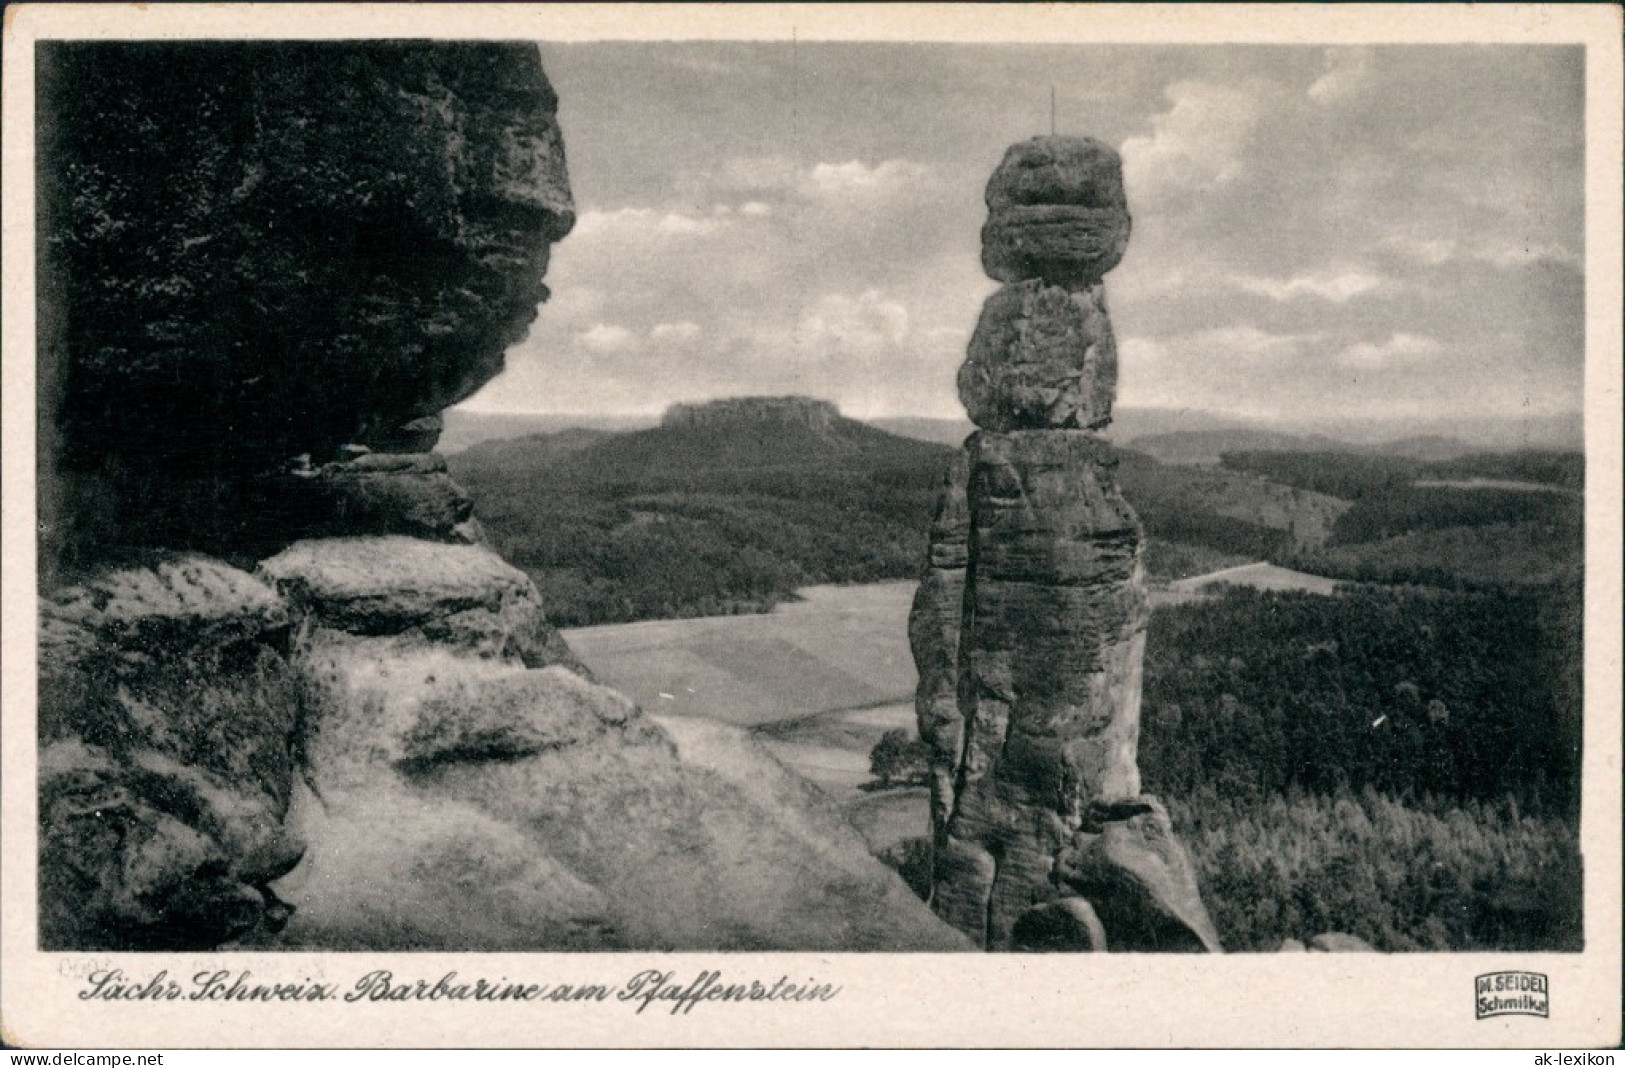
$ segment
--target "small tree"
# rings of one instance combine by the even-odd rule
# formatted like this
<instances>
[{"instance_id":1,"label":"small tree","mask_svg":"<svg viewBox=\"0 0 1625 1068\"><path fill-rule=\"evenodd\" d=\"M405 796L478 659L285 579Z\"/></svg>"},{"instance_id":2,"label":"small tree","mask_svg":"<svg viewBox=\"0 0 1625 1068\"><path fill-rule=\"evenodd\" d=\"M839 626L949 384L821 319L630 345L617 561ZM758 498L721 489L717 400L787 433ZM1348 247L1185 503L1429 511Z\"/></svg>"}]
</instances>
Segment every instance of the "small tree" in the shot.
<instances>
[{"instance_id":1,"label":"small tree","mask_svg":"<svg viewBox=\"0 0 1625 1068\"><path fill-rule=\"evenodd\" d=\"M889 787L896 781L913 781L924 777L928 768L929 753L924 743L916 739L911 739L907 730L899 728L887 731L871 750L870 759L870 771L880 782L883 787Z\"/></svg>"}]
</instances>

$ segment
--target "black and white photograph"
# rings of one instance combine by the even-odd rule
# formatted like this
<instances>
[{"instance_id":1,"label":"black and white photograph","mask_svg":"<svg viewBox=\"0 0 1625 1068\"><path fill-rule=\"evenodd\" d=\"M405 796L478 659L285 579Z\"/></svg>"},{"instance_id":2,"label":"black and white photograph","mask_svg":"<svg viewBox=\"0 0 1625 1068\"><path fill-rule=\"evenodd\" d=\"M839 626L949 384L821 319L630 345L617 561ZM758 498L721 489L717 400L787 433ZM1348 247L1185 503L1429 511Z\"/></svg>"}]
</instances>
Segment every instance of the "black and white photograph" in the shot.
<instances>
[{"instance_id":1,"label":"black and white photograph","mask_svg":"<svg viewBox=\"0 0 1625 1068\"><path fill-rule=\"evenodd\" d=\"M345 1014L395 1002L396 1037L451 1041L459 1002L583 1002L574 1044L683 1044L703 1025L723 1044L1044 1044L1183 1045L1617 1045L1620 953L1618 9L1427 6L1355 33L1350 9L1296 36L1200 30L1090 6L737 8L760 32L705 7L548 9L335 7L334 24L199 22L163 4L118 13L116 33L7 28L5 950L56 985L0 983L8 1043L61 1043L71 1007L208 1044L257 1045L245 1005L309 1021L309 1045L350 1045ZM1138 1031L1105 1007L1134 1000L1112 976L1235 997L1235 970L1278 986L1448 1007L1386 1024L1373 1010L1243 1032L1202 1015ZM1109 1027L1048 1016L1043 1032L945 1007L973 984L1059 1006L1072 982L1100 992ZM160 1002L236 1003L164 1031ZM513 1009L496 1044L547 1044ZM854 1015L847 1040L796 1022Z\"/></svg>"}]
</instances>

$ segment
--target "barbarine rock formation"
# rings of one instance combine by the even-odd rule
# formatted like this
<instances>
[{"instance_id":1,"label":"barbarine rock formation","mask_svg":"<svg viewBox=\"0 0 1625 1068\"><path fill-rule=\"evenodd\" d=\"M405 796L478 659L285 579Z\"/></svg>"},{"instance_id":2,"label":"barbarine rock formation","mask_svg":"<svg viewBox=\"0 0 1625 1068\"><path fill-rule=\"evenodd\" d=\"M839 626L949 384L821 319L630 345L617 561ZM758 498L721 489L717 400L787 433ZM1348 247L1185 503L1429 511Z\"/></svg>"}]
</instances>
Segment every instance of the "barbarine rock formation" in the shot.
<instances>
[{"instance_id":1,"label":"barbarine rock formation","mask_svg":"<svg viewBox=\"0 0 1625 1068\"><path fill-rule=\"evenodd\" d=\"M966 949L967 940L932 914L824 799L738 730L701 721L660 722L594 679L549 623L534 583L483 544L470 502L432 449L441 409L486 382L536 310L549 249L574 218L551 94L534 45L361 42L262 43L42 45L47 273L42 290L42 455L43 517L39 660L40 944L49 950L368 949L504 950L585 949Z\"/></svg>"},{"instance_id":2,"label":"barbarine rock formation","mask_svg":"<svg viewBox=\"0 0 1625 1068\"><path fill-rule=\"evenodd\" d=\"M1125 252L1130 226L1117 152L1093 139L1050 136L1011 147L987 185L989 218L982 232L984 269L1004 286L987 300L958 377L960 398L977 427L950 467L930 536L929 557L910 617L910 640L920 677L916 703L919 731L932 752L933 909L988 949L1217 951L1219 941L1198 893L1191 865L1158 799L1142 794L1137 759L1142 667L1148 604L1143 582L1140 523L1117 488L1113 448L1090 432L1109 423L1115 393L1116 351L1101 280Z\"/></svg>"}]
</instances>

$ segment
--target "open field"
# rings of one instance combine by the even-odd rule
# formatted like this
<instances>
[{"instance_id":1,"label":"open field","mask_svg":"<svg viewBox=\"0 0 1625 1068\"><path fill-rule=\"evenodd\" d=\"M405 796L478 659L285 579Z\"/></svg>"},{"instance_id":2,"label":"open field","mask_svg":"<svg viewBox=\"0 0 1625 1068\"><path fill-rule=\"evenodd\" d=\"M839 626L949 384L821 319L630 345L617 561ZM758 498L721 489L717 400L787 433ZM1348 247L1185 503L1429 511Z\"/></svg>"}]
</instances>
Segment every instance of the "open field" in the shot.
<instances>
[{"instance_id":1,"label":"open field","mask_svg":"<svg viewBox=\"0 0 1625 1068\"><path fill-rule=\"evenodd\" d=\"M870 792L861 788L871 781L869 753L887 730L900 729L915 733L915 714L912 701L869 708L823 712L795 720L782 720L757 729L758 737L781 762L851 806L873 809L883 798L906 792L897 790Z\"/></svg>"},{"instance_id":2,"label":"open field","mask_svg":"<svg viewBox=\"0 0 1625 1068\"><path fill-rule=\"evenodd\" d=\"M801 601L783 604L768 614L653 621L568 629L563 632L572 649L605 681L657 714L701 716L749 727L826 712L911 702L917 677L907 645L906 626L915 583L894 582L849 586L814 586L799 590Z\"/></svg>"},{"instance_id":3,"label":"open field","mask_svg":"<svg viewBox=\"0 0 1625 1068\"><path fill-rule=\"evenodd\" d=\"M1418 479L1413 483L1416 487L1427 488L1440 488L1502 490L1554 493L1575 497L1583 496L1579 491L1568 487L1543 483L1519 480L1474 477L1462 479Z\"/></svg>"},{"instance_id":4,"label":"open field","mask_svg":"<svg viewBox=\"0 0 1625 1068\"><path fill-rule=\"evenodd\" d=\"M801 599L764 614L652 621L568 629L563 632L570 645L604 682L628 694L655 715L714 719L753 730L780 761L842 802L859 826L895 828L915 821L901 810L924 812L924 793L906 790L867 792L870 750L888 729L914 729L913 698L917 677L907 643L907 619L915 584L908 581L845 586L812 586L798 591ZM1217 593L1217 584L1331 594L1336 581L1255 562L1174 582L1150 595L1154 606L1199 600Z\"/></svg>"},{"instance_id":5,"label":"open field","mask_svg":"<svg viewBox=\"0 0 1625 1068\"><path fill-rule=\"evenodd\" d=\"M1213 588L1221 585L1242 586L1260 590L1292 590L1327 595L1333 594L1338 584L1336 580L1289 569L1268 563L1258 562L1229 568L1168 583L1168 591L1182 595L1218 592Z\"/></svg>"},{"instance_id":6,"label":"open field","mask_svg":"<svg viewBox=\"0 0 1625 1068\"><path fill-rule=\"evenodd\" d=\"M912 724L912 703L917 677L907 643L907 619L915 585L912 581L841 586L811 586L799 590L800 601L782 604L769 613L639 622L564 629L566 641L600 678L656 714L701 716L753 728L775 725L767 734L779 743L850 747L861 738L876 740L888 728ZM1215 592L1217 584L1332 594L1337 581L1260 562L1227 568L1168 583L1167 592L1152 591L1153 605L1183 602Z\"/></svg>"},{"instance_id":7,"label":"open field","mask_svg":"<svg viewBox=\"0 0 1625 1068\"><path fill-rule=\"evenodd\" d=\"M1153 592L1140 753L1146 788L1168 800L1228 948L1259 951L1330 928L1352 932L1383 949L1575 948L1577 859L1571 809L1577 684L1559 663L1562 611L1529 594L1472 594L1361 585L1333 597L1334 580L1263 563L1218 569ZM683 745L706 739L716 766L746 774L747 741L714 721L741 726L785 768L832 801L873 853L907 857L900 843L929 835L928 795L923 785L870 789L869 752L888 729L912 730L914 673L905 637L911 582L802 589L803 599L762 615L624 624L565 631L568 641L602 678L636 696ZM1474 550L1493 560L1504 533ZM1423 865L1415 841L1427 842Z\"/></svg>"},{"instance_id":8,"label":"open field","mask_svg":"<svg viewBox=\"0 0 1625 1068\"><path fill-rule=\"evenodd\" d=\"M768 614L655 621L566 629L565 639L603 681L630 695L652 713L667 717L700 717L751 729L779 761L835 799L874 849L929 832L926 793L920 787L868 792L870 751L888 729L914 730L913 696L917 678L907 643L907 619L915 583L895 582L847 586L814 586L799 590L801 600L781 605ZM1212 583L1330 593L1335 581L1256 562L1182 580L1152 594L1153 604L1183 603L1213 595Z\"/></svg>"},{"instance_id":9,"label":"open field","mask_svg":"<svg viewBox=\"0 0 1625 1068\"><path fill-rule=\"evenodd\" d=\"M926 792L918 787L868 792L870 750L889 728L913 729L916 675L907 644L907 619L914 582L803 588L800 601L780 605L770 614L622 624L565 630L566 640L603 681L629 694L648 710L666 717L701 717L756 729L758 738L779 761L835 799L874 850L929 832Z\"/></svg>"}]
</instances>

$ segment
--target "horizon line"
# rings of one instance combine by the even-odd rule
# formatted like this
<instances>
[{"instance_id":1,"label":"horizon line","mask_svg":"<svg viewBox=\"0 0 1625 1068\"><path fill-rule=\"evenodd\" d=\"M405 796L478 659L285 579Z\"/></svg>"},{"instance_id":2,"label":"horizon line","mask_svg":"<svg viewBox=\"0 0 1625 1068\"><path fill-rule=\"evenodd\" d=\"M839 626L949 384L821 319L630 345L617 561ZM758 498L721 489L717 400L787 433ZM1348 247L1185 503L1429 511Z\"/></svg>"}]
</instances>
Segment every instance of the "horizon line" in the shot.
<instances>
[{"instance_id":1,"label":"horizon line","mask_svg":"<svg viewBox=\"0 0 1625 1068\"><path fill-rule=\"evenodd\" d=\"M1511 412L1499 410L1457 411L1432 413L1356 414L1343 413L1322 415L1267 413L1191 405L1115 404L1115 412L1156 412L1264 423L1352 423L1486 421L1524 422L1536 420L1584 420L1584 408ZM918 411L892 411L857 413L833 398L793 393L743 393L721 395L700 399L676 399L657 406L637 406L623 409L486 407L462 402L444 410L479 415L560 418L576 416L598 418L659 418L673 406L736 399L799 397L831 403L846 417L863 420L884 419L921 419L945 422L971 422L967 414L944 415Z\"/></svg>"}]
</instances>

